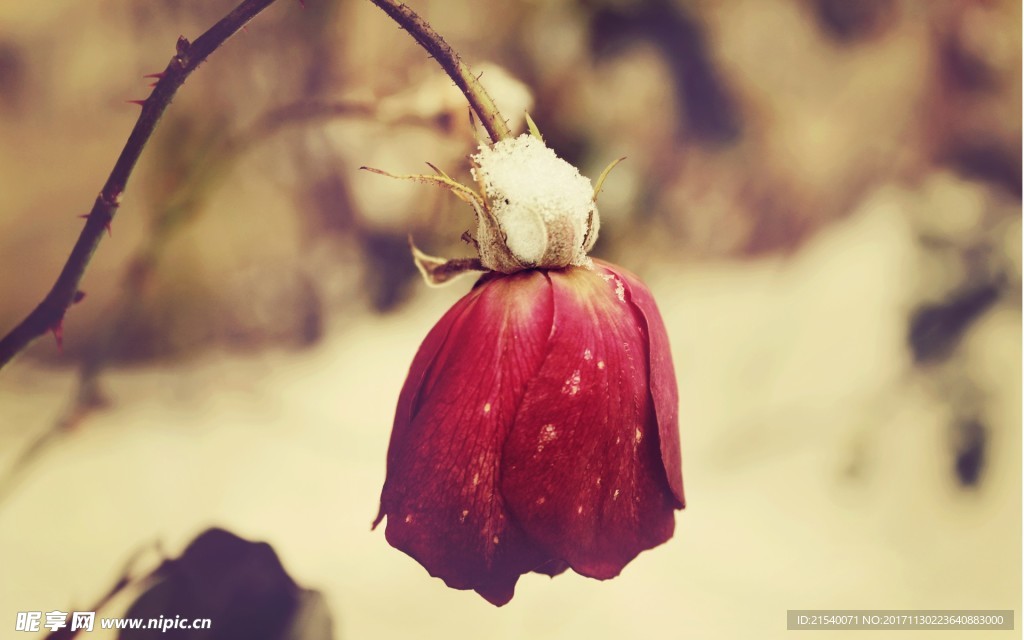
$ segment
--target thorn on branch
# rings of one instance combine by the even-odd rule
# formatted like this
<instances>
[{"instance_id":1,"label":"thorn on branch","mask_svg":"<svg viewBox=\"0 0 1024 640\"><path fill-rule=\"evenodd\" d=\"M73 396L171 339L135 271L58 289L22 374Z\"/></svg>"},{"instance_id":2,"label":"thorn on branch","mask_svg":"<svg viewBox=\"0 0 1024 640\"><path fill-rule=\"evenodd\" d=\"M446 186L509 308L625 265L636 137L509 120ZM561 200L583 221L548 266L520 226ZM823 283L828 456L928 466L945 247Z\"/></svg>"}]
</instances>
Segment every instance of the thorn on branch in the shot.
<instances>
[{"instance_id":1,"label":"thorn on branch","mask_svg":"<svg viewBox=\"0 0 1024 640\"><path fill-rule=\"evenodd\" d=\"M465 243L472 246L476 249L479 250L479 245L477 241L470 231L466 229L461 236L461 240Z\"/></svg>"},{"instance_id":2,"label":"thorn on branch","mask_svg":"<svg viewBox=\"0 0 1024 640\"><path fill-rule=\"evenodd\" d=\"M112 237L112 232L111 221L108 220L104 226L108 234L108 237ZM82 214L77 217L85 219L90 219L92 214Z\"/></svg>"},{"instance_id":3,"label":"thorn on branch","mask_svg":"<svg viewBox=\"0 0 1024 640\"><path fill-rule=\"evenodd\" d=\"M187 55L191 45L190 41L184 36L180 35L176 43L176 52L179 57L183 57Z\"/></svg>"},{"instance_id":4,"label":"thorn on branch","mask_svg":"<svg viewBox=\"0 0 1024 640\"><path fill-rule=\"evenodd\" d=\"M167 85L166 91L152 93L147 100L132 100L128 102L144 107L103 188L109 196L100 195L88 218L94 214L104 216L101 220L109 233L113 209L141 154L150 139L159 119L182 83L195 69L204 60L248 21L272 4L275 0L243 0L236 8L200 36L195 45L182 35L176 42L177 54L166 67L175 81ZM47 332L52 332L61 346L63 336L61 321L54 323L55 308L67 308L67 300L77 296L78 285L100 240L102 229L87 223L81 232L59 276L42 302L10 331L0 337L0 368L5 366L32 341ZM176 70L171 64L178 64Z\"/></svg>"},{"instance_id":5,"label":"thorn on branch","mask_svg":"<svg viewBox=\"0 0 1024 640\"><path fill-rule=\"evenodd\" d=\"M49 328L55 339L57 347L59 353L63 354L63 316L54 324Z\"/></svg>"},{"instance_id":6,"label":"thorn on branch","mask_svg":"<svg viewBox=\"0 0 1024 640\"><path fill-rule=\"evenodd\" d=\"M125 100L126 103L135 104L141 107L145 107L146 100L138 99L134 99L130 100Z\"/></svg>"},{"instance_id":7,"label":"thorn on branch","mask_svg":"<svg viewBox=\"0 0 1024 640\"><path fill-rule=\"evenodd\" d=\"M103 191L100 192L99 197L102 202L109 207L114 208L120 207L121 195L123 192L115 187L114 195L108 195Z\"/></svg>"},{"instance_id":8,"label":"thorn on branch","mask_svg":"<svg viewBox=\"0 0 1024 640\"><path fill-rule=\"evenodd\" d=\"M147 85L151 88L153 88L157 86L159 80L163 78L166 72L157 72L155 73L146 74L142 76L145 79L153 79L153 81Z\"/></svg>"}]
</instances>

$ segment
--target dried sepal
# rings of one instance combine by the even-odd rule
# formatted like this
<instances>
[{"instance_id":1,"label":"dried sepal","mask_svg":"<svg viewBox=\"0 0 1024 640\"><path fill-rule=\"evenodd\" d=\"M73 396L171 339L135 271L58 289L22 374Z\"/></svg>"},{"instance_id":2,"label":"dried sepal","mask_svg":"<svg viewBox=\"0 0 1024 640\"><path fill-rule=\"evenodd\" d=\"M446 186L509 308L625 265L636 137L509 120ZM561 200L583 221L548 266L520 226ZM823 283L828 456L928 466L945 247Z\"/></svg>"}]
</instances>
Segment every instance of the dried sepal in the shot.
<instances>
[{"instance_id":1,"label":"dried sepal","mask_svg":"<svg viewBox=\"0 0 1024 640\"><path fill-rule=\"evenodd\" d=\"M624 156L613 161L602 171L597 180L594 187L593 199L596 203L599 194L603 187L604 182L612 170L621 162L627 158Z\"/></svg>"},{"instance_id":2,"label":"dried sepal","mask_svg":"<svg viewBox=\"0 0 1024 640\"><path fill-rule=\"evenodd\" d=\"M446 188L459 198L472 206L477 220L478 232L472 243L482 255L484 251L494 251L505 242L505 235L500 232L499 225L483 198L473 189L456 181L432 164L427 163L436 173L435 175L417 174L396 175L382 170L366 166L359 169L396 179L411 180ZM502 269L498 269L482 260L485 269L491 269L506 272L513 272L527 267L517 262L501 264Z\"/></svg>"},{"instance_id":3,"label":"dried sepal","mask_svg":"<svg viewBox=\"0 0 1024 640\"><path fill-rule=\"evenodd\" d=\"M540 133L539 129L534 121L528 112L524 113L525 118L530 134L534 136L538 140L543 143L544 141L543 135Z\"/></svg>"},{"instance_id":4,"label":"dried sepal","mask_svg":"<svg viewBox=\"0 0 1024 640\"><path fill-rule=\"evenodd\" d=\"M475 235L471 239L484 269L504 273L512 273L534 268L552 269L590 265L588 254L597 240L600 224L596 198L608 173L621 159L615 161L601 174L596 187L573 166L559 157L545 145L535 122L527 113L526 118L531 133L489 144L481 144L477 153L471 156L475 166L471 171L479 190L460 183L432 164L428 163L435 174L396 175L382 170L363 166L363 170L398 179L412 180L444 187L473 207L477 223ZM436 285L437 279L430 275L428 281ZM434 263L428 260L423 263L432 268Z\"/></svg>"},{"instance_id":5,"label":"dried sepal","mask_svg":"<svg viewBox=\"0 0 1024 640\"><path fill-rule=\"evenodd\" d=\"M438 171L438 175L416 174L393 174L373 167L361 166L359 170L363 170L395 179L410 180L443 187L448 189L455 195L464 201L469 203L476 208L483 208L483 203L479 195L472 189L454 180L428 163L428 166Z\"/></svg>"},{"instance_id":6,"label":"dried sepal","mask_svg":"<svg viewBox=\"0 0 1024 640\"><path fill-rule=\"evenodd\" d=\"M423 277L428 286L440 286L463 274L472 271L486 271L479 259L475 258L464 258L446 259L429 255L423 252L414 244L410 235L409 243L415 265Z\"/></svg>"}]
</instances>

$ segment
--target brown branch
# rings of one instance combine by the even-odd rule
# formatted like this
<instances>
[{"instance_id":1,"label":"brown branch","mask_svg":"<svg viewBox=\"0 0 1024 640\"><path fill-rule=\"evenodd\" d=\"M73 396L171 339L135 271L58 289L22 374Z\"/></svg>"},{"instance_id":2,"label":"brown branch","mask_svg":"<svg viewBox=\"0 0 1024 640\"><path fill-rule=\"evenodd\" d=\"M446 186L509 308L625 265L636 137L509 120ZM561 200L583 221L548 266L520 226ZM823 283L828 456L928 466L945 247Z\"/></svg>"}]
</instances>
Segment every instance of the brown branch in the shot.
<instances>
[{"instance_id":1,"label":"brown branch","mask_svg":"<svg viewBox=\"0 0 1024 640\"><path fill-rule=\"evenodd\" d=\"M84 273L106 229L113 219L130 176L158 121L187 77L214 51L255 16L275 0L245 0L192 43L182 36L178 41L177 49L149 97L142 105L142 111L112 171L96 199L83 229L56 282L41 303L20 323L0 340L0 369L37 338L52 329L58 329L68 308L75 300Z\"/></svg>"},{"instance_id":2,"label":"brown branch","mask_svg":"<svg viewBox=\"0 0 1024 640\"><path fill-rule=\"evenodd\" d=\"M176 190L162 201L162 206L153 223L153 233L129 261L129 267L123 278L123 292L103 314L106 319L102 332L81 363L77 385L68 406L47 430L35 437L0 476L0 505L12 494L20 481L50 447L59 443L64 435L76 428L93 413L106 407L108 402L100 387L100 377L118 337L122 336L136 309L146 283L160 263L165 247L177 232L194 219L205 198L230 172L234 164L253 146L267 140L286 127L340 117L373 119L382 122L431 128L437 126L436 120L402 113L389 119L379 115L373 104L359 101L310 101L304 100L271 109L252 123L225 139L220 146L203 155L203 160L189 167Z\"/></svg>"},{"instance_id":3,"label":"brown branch","mask_svg":"<svg viewBox=\"0 0 1024 640\"><path fill-rule=\"evenodd\" d=\"M508 124L502 117L493 100L460 57L429 24L406 5L395 0L370 0L411 35L442 67L464 94L494 143L512 137Z\"/></svg>"}]
</instances>

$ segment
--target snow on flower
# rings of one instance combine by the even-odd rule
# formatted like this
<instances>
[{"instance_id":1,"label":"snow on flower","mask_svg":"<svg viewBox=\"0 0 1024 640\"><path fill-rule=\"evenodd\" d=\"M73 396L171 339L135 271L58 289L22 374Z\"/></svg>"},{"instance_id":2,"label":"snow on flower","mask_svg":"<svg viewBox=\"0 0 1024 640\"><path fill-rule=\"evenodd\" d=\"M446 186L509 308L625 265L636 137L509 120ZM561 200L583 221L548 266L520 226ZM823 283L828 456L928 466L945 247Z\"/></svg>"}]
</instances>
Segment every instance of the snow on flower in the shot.
<instances>
[{"instance_id":1,"label":"snow on flower","mask_svg":"<svg viewBox=\"0 0 1024 640\"><path fill-rule=\"evenodd\" d=\"M477 165L472 174L481 187L491 215L480 217L478 236L483 264L504 272L505 248L519 264L530 267L555 268L586 264L587 254L597 239L599 220L592 183L573 166L560 158L540 140L527 133L516 138L501 141L492 146L485 145L471 158ZM501 244L496 251L492 251L494 235L500 235Z\"/></svg>"}]
</instances>

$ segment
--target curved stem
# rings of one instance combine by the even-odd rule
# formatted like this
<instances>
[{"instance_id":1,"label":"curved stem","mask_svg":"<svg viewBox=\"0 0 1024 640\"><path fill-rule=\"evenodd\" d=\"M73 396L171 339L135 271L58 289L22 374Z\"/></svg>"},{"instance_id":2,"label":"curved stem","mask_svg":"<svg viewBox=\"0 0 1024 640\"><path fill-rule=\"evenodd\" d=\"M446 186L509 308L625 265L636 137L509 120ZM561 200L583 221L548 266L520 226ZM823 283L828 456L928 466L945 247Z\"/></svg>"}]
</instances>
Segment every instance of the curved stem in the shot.
<instances>
[{"instance_id":1,"label":"curved stem","mask_svg":"<svg viewBox=\"0 0 1024 640\"><path fill-rule=\"evenodd\" d=\"M178 39L176 52L163 72L150 95L141 105L142 111L114 167L94 203L83 229L56 282L41 303L23 320L0 340L0 369L37 337L50 330L59 332L66 311L77 298L82 277L102 237L114 217L129 178L158 121L185 80L207 57L243 26L276 0L245 0L191 44L184 36Z\"/></svg>"},{"instance_id":2,"label":"curved stem","mask_svg":"<svg viewBox=\"0 0 1024 640\"><path fill-rule=\"evenodd\" d=\"M455 83L462 91L493 142L513 137L508 125L502 117L493 100L460 57L429 24L403 3L392 0L370 0L409 33L440 64Z\"/></svg>"}]
</instances>

